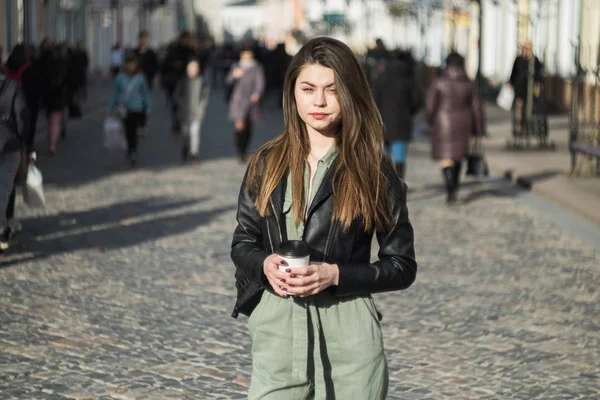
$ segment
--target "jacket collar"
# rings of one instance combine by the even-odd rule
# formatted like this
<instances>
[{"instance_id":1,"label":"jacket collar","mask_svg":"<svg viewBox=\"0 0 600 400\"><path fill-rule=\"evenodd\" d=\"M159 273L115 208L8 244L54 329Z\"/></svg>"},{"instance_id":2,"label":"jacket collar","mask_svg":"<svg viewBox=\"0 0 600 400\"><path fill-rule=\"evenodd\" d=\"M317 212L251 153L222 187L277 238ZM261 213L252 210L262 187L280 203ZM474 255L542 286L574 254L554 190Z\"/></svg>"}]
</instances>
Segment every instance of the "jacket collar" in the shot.
<instances>
[{"instance_id":1,"label":"jacket collar","mask_svg":"<svg viewBox=\"0 0 600 400\"><path fill-rule=\"evenodd\" d=\"M317 207L330 197L333 193L333 177L335 173L335 170L339 161L339 156L336 156L332 163L315 195L311 204L310 204L307 218L311 215L315 208ZM287 172L286 175L281 179L271 195L271 199L277 213L282 214L283 212L283 206L287 184Z\"/></svg>"}]
</instances>

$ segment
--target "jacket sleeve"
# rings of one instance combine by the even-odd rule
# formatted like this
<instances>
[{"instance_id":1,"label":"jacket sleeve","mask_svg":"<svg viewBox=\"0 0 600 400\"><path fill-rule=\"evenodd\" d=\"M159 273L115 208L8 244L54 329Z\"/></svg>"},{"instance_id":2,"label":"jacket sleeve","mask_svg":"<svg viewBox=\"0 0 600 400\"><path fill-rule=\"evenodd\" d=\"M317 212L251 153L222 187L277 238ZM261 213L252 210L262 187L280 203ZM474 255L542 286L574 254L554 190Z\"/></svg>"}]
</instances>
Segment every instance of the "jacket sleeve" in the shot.
<instances>
[{"instance_id":1,"label":"jacket sleeve","mask_svg":"<svg viewBox=\"0 0 600 400\"><path fill-rule=\"evenodd\" d=\"M256 76L256 79L254 83L254 89L252 93L253 94L257 94L262 97L264 91L265 85L265 75L264 70L262 66L259 66Z\"/></svg>"},{"instance_id":2,"label":"jacket sleeve","mask_svg":"<svg viewBox=\"0 0 600 400\"><path fill-rule=\"evenodd\" d=\"M437 80L434 80L431 84L427 91L425 102L425 108L427 119L429 122L433 121L437 112L438 98L437 84Z\"/></svg>"},{"instance_id":3,"label":"jacket sleeve","mask_svg":"<svg viewBox=\"0 0 600 400\"><path fill-rule=\"evenodd\" d=\"M393 225L389 230L375 232L380 249L378 253L378 261L371 263L363 263L339 265L339 282L335 290L336 296L344 296L358 294L365 294L406 289L415 281L417 269L414 247L414 232L408 214L406 203L407 187L405 183L399 179L389 160L385 159L383 165L385 175L388 180L388 187L392 209Z\"/></svg>"},{"instance_id":4,"label":"jacket sleeve","mask_svg":"<svg viewBox=\"0 0 600 400\"><path fill-rule=\"evenodd\" d=\"M247 174L242 183L239 196L238 205L237 218L238 224L234 232L231 251L231 257L235 266L249 279L267 288L270 286L266 277L263 272L263 265L264 261L270 254L263 250L262 243L261 223L262 219L255 207L254 200L245 188L246 184Z\"/></svg>"},{"instance_id":5,"label":"jacket sleeve","mask_svg":"<svg viewBox=\"0 0 600 400\"><path fill-rule=\"evenodd\" d=\"M517 82L516 82L520 73L519 68L519 57L517 57L514 62L512 68L510 77L508 82L514 87L515 86Z\"/></svg>"},{"instance_id":6,"label":"jacket sleeve","mask_svg":"<svg viewBox=\"0 0 600 400\"><path fill-rule=\"evenodd\" d=\"M235 84L236 79L233 78L233 73L234 69L238 67L238 63L234 63L231 67L227 74L226 79L225 77L225 82L227 85L231 85Z\"/></svg>"}]
</instances>

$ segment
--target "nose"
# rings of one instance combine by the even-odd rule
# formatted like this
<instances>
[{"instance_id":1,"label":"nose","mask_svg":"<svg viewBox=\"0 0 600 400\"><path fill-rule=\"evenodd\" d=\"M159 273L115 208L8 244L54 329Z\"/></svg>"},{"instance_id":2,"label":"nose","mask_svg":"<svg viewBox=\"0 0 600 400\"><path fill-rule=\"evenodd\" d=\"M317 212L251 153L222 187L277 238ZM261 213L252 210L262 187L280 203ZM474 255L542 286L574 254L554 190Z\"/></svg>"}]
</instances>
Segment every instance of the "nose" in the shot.
<instances>
[{"instance_id":1,"label":"nose","mask_svg":"<svg viewBox=\"0 0 600 400\"><path fill-rule=\"evenodd\" d=\"M322 107L326 106L326 98L324 90L315 90L314 103L314 105L318 107Z\"/></svg>"}]
</instances>

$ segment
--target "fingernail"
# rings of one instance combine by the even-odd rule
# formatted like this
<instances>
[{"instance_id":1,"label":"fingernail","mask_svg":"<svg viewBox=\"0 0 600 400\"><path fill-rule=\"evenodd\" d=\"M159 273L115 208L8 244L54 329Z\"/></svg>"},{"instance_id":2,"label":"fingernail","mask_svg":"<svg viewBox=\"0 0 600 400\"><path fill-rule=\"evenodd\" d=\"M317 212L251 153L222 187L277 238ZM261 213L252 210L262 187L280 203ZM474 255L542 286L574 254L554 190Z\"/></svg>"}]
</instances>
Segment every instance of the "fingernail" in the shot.
<instances>
[{"instance_id":1,"label":"fingernail","mask_svg":"<svg viewBox=\"0 0 600 400\"><path fill-rule=\"evenodd\" d=\"M289 268L285 270L286 272L290 273L291 272L291 268L290 270Z\"/></svg>"},{"instance_id":2,"label":"fingernail","mask_svg":"<svg viewBox=\"0 0 600 400\"><path fill-rule=\"evenodd\" d=\"M281 282L284 283L287 281L284 279L280 279Z\"/></svg>"},{"instance_id":3,"label":"fingernail","mask_svg":"<svg viewBox=\"0 0 600 400\"><path fill-rule=\"evenodd\" d=\"M291 278L295 278L296 276L296 274L291 274L290 276Z\"/></svg>"},{"instance_id":4,"label":"fingernail","mask_svg":"<svg viewBox=\"0 0 600 400\"><path fill-rule=\"evenodd\" d=\"M287 291L287 288L283 287L282 288L283 291Z\"/></svg>"}]
</instances>

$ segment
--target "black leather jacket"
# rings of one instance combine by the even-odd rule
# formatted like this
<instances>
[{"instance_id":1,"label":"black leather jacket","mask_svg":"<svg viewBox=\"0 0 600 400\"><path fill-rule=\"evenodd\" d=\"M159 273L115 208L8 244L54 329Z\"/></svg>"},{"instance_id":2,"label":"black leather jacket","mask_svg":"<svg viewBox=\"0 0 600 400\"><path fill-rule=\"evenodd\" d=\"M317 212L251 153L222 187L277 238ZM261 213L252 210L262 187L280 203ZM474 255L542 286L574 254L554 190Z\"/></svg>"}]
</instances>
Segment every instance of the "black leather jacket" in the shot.
<instances>
[{"instance_id":1,"label":"black leather jacket","mask_svg":"<svg viewBox=\"0 0 600 400\"><path fill-rule=\"evenodd\" d=\"M414 282L417 269L414 250L414 236L406 205L407 186L399 178L390 162L386 159L382 167L387 179L393 214L393 227L388 231L376 233L380 249L378 255L379 260L374 263L370 262L373 232L366 232L360 219L356 219L349 230L344 231L340 222L331 218L333 211L333 195L332 180L336 162L331 166L309 208L304 230L304 239L312 248L311 259L339 265L339 285L329 288L336 296L358 295L406 289ZM239 197L237 218L238 224L233 236L231 256L236 268L235 274L238 298L231 317L237 318L239 313L249 315L258 303L263 290L272 290L263 272L263 262L270 255L274 253L280 243L287 239L283 207L286 179L281 180L271 196L271 215L263 218L257 213L253 198L245 189L245 177Z\"/></svg>"}]
</instances>

